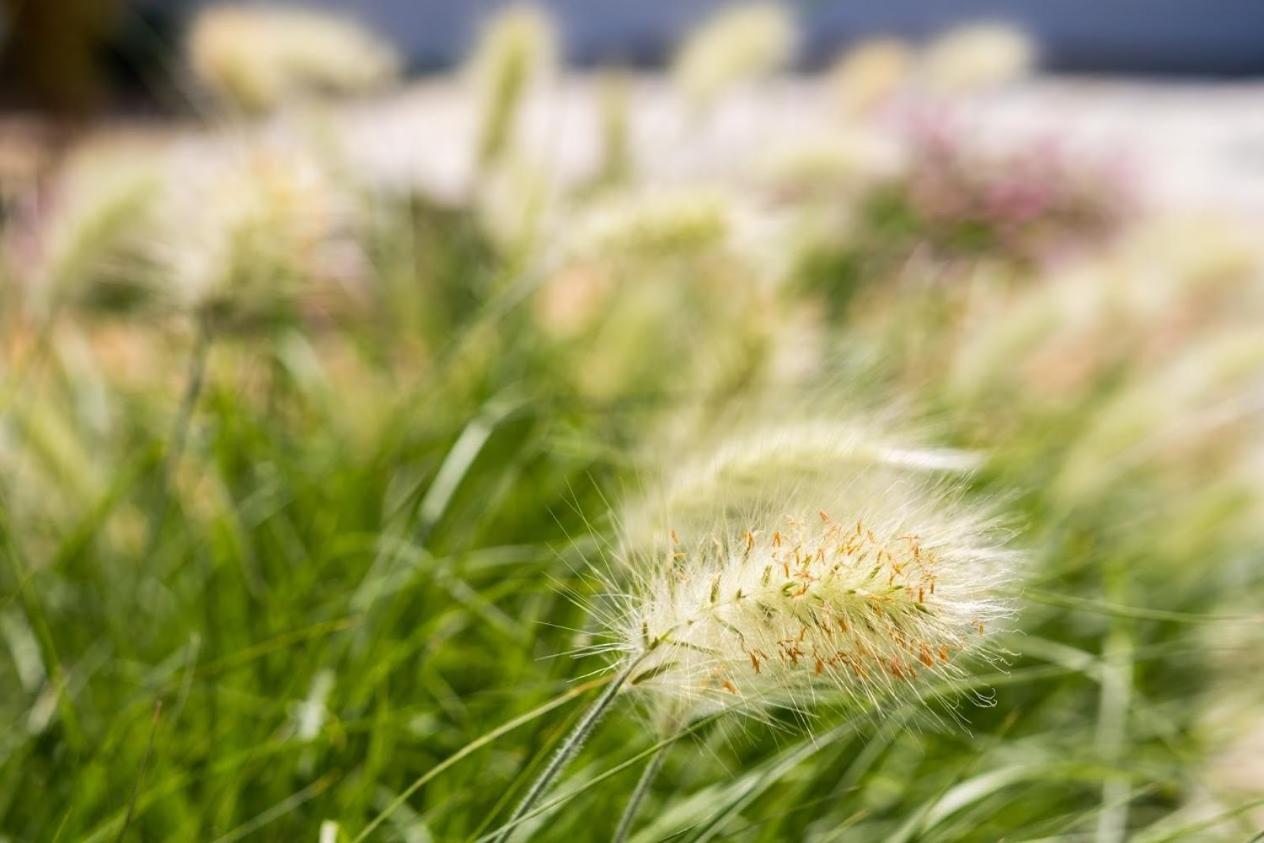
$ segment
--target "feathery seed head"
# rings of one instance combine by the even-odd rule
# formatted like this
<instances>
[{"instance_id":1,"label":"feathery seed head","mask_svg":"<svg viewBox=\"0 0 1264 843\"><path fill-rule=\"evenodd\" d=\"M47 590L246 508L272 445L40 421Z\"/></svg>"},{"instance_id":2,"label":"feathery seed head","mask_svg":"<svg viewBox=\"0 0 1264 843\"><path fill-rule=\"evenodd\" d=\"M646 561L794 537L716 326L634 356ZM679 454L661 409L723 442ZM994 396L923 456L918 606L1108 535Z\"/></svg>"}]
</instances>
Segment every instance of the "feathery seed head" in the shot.
<instances>
[{"instance_id":1,"label":"feathery seed head","mask_svg":"<svg viewBox=\"0 0 1264 843\"><path fill-rule=\"evenodd\" d=\"M633 171L632 104L631 80L626 73L616 70L607 70L601 74L599 85L599 128L601 140L601 163L594 182L595 186L608 186L627 180Z\"/></svg>"},{"instance_id":2,"label":"feathery seed head","mask_svg":"<svg viewBox=\"0 0 1264 843\"><path fill-rule=\"evenodd\" d=\"M687 96L698 106L709 106L727 87L771 74L791 61L796 46L797 34L793 18L785 8L774 4L755 3L726 9L704 24L687 39L676 58L672 72L676 82Z\"/></svg>"},{"instance_id":3,"label":"feathery seed head","mask_svg":"<svg viewBox=\"0 0 1264 843\"><path fill-rule=\"evenodd\" d=\"M879 432L877 424L834 421L823 417L767 426L746 426L734 421L739 428L713 447L696 449L668 466L654 501L632 506L624 515L623 536L626 545L643 546L650 536L658 537L670 529L689 534L705 533L715 520L717 501L730 511L754 507L761 501L785 499L794 494L828 494L840 476L877 468L908 473L960 473L976 466L976 455L951 449L915 447Z\"/></svg>"},{"instance_id":4,"label":"feathery seed head","mask_svg":"<svg viewBox=\"0 0 1264 843\"><path fill-rule=\"evenodd\" d=\"M1020 31L1004 24L983 23L963 26L944 33L928 47L922 59L921 74L926 87L934 93L949 95L966 94L994 88L1022 77L1030 71L1035 59L1035 49L1030 39Z\"/></svg>"},{"instance_id":5,"label":"feathery seed head","mask_svg":"<svg viewBox=\"0 0 1264 843\"><path fill-rule=\"evenodd\" d=\"M985 633L1009 612L999 589L1014 579L1015 561L990 514L962 502L960 482L949 475L970 465L966 454L900 446L862 426L817 421L750 428L669 471L660 491L662 519L634 507L625 518L622 551L630 584L606 622L613 643L597 648L616 651L637 663L631 685L680 717L728 708L753 712L768 704L804 708L819 700L877 704L908 689L916 694L915 680L923 673L956 674L962 653L987 653Z\"/></svg>"},{"instance_id":6,"label":"feathery seed head","mask_svg":"<svg viewBox=\"0 0 1264 843\"><path fill-rule=\"evenodd\" d=\"M347 243L351 220L350 204L319 160L298 145L263 142L225 148L189 150L198 157L197 166L185 169L201 181L199 188L170 191L167 219L170 225L160 253L185 304L231 322L266 317L291 299L301 281L338 274L339 267L352 261L341 247Z\"/></svg>"},{"instance_id":7,"label":"feathery seed head","mask_svg":"<svg viewBox=\"0 0 1264 843\"><path fill-rule=\"evenodd\" d=\"M988 629L1008 612L995 590L1010 578L1011 564L986 519L961 507L947 494L922 480L887 471L860 469L827 496L795 495L782 503L748 507L720 518L712 533L689 540L672 531L661 553L632 560L641 577L627 600L629 608L618 633L622 652L641 660L631 686L653 694L664 705L697 713L728 708L751 710L768 705L803 707L825 697L875 705L908 689L923 672L952 675L961 654L979 650ZM771 516L779 505L787 514Z\"/></svg>"},{"instance_id":8,"label":"feathery seed head","mask_svg":"<svg viewBox=\"0 0 1264 843\"><path fill-rule=\"evenodd\" d=\"M899 175L905 167L904 151L898 142L880 133L855 129L832 132L826 136L802 138L773 148L761 163L762 173L774 187L794 198L816 198L828 200L843 196L848 197Z\"/></svg>"},{"instance_id":9,"label":"feathery seed head","mask_svg":"<svg viewBox=\"0 0 1264 843\"><path fill-rule=\"evenodd\" d=\"M572 251L576 256L621 258L657 258L699 252L725 243L731 228L730 202L716 193L698 190L649 191L599 204L582 224L573 242Z\"/></svg>"},{"instance_id":10,"label":"feathery seed head","mask_svg":"<svg viewBox=\"0 0 1264 843\"><path fill-rule=\"evenodd\" d=\"M162 157L153 150L122 143L118 145L91 145L74 155L59 174L55 199L50 215L42 223L32 278L34 300L45 310L64 304L98 309L117 309L149 303L157 293L152 264L146 257L146 242L155 224L155 206L162 186L161 168L154 163Z\"/></svg>"},{"instance_id":11,"label":"feathery seed head","mask_svg":"<svg viewBox=\"0 0 1264 843\"><path fill-rule=\"evenodd\" d=\"M471 75L480 92L483 110L482 121L477 147L478 162L485 166L502 157L510 142L521 102L530 84L551 69L558 61L558 46L553 23L545 13L531 6L514 4L491 19L482 31L469 63Z\"/></svg>"},{"instance_id":12,"label":"feathery seed head","mask_svg":"<svg viewBox=\"0 0 1264 843\"><path fill-rule=\"evenodd\" d=\"M829 83L834 100L846 116L860 116L870 112L890 99L905 81L909 74L913 63L913 54L909 45L899 39L883 38L866 41L844 52L836 61L829 73Z\"/></svg>"},{"instance_id":13,"label":"feathery seed head","mask_svg":"<svg viewBox=\"0 0 1264 843\"><path fill-rule=\"evenodd\" d=\"M556 260L560 268L545 282L536 298L536 314L548 335L568 343L583 342L585 351L574 356L580 389L594 398L662 388L664 371L672 370L674 386L702 395L725 391L758 375L774 328L783 323L774 290L782 271L774 244L780 242L779 220L759 213L754 206L715 188L642 189L597 202L568 229L558 229ZM694 314L682 321L681 313Z\"/></svg>"},{"instance_id":14,"label":"feathery seed head","mask_svg":"<svg viewBox=\"0 0 1264 843\"><path fill-rule=\"evenodd\" d=\"M1255 328L1244 330L1223 329L1221 334L1208 337L1123 389L1103 406L1064 456L1060 474L1053 482L1053 492L1064 501L1093 501L1122 482L1130 482L1140 472L1163 472L1181 479L1185 488L1201 488L1226 476L1257 436L1264 413L1264 342Z\"/></svg>"},{"instance_id":15,"label":"feathery seed head","mask_svg":"<svg viewBox=\"0 0 1264 843\"><path fill-rule=\"evenodd\" d=\"M1012 406L1015 392L1023 396L1022 410L1054 409L1083 398L1120 368L1142 365L1152 369L1179 348L1195 348L1202 338L1256 325L1264 302L1254 281L1264 264L1260 248L1231 224L1219 225L1209 219L1178 215L1160 217L1135 226L1096 258L1047 272L1039 283L978 301L964 319L955 350L944 356L955 357L948 385L956 401L1003 401Z\"/></svg>"},{"instance_id":16,"label":"feathery seed head","mask_svg":"<svg viewBox=\"0 0 1264 843\"><path fill-rule=\"evenodd\" d=\"M219 99L251 112L268 111L292 97L316 94L349 94L370 90L396 77L400 61L389 46L350 21L306 9L224 5L208 8L199 15L189 35L187 44L188 60L196 77Z\"/></svg>"},{"instance_id":17,"label":"feathery seed head","mask_svg":"<svg viewBox=\"0 0 1264 843\"><path fill-rule=\"evenodd\" d=\"M1247 286L1264 271L1264 250L1253 227L1229 216L1195 212L1191 213L1169 213L1137 221L1121 246L1124 257L1147 273L1145 287L1152 288L1161 284L1177 287L1179 292L1195 292L1199 297L1206 298L1226 288Z\"/></svg>"}]
</instances>

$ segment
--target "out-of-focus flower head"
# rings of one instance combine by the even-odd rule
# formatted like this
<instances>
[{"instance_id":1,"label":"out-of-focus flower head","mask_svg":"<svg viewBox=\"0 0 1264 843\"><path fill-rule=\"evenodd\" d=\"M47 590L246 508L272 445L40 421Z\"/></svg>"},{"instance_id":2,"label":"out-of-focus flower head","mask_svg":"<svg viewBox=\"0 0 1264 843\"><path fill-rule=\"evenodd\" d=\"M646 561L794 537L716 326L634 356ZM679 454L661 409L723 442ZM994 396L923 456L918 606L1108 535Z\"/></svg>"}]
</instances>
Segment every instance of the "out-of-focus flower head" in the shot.
<instances>
[{"instance_id":1,"label":"out-of-focus flower head","mask_svg":"<svg viewBox=\"0 0 1264 843\"><path fill-rule=\"evenodd\" d=\"M912 220L932 244L951 250L977 251L991 249L1024 259L1042 258L1098 241L1116 231L1132 209L1131 191L1120 173L1094 162L1073 159L1052 140L1030 141L1006 149L964 143L960 129L942 122L922 124L915 129L904 190Z\"/></svg>"},{"instance_id":2,"label":"out-of-focus flower head","mask_svg":"<svg viewBox=\"0 0 1264 843\"><path fill-rule=\"evenodd\" d=\"M190 159L176 162L186 176L180 190L170 192L164 214L166 231L159 244L159 255L181 300L211 318L228 323L247 323L269 316L295 303L294 296L306 281L342 281L356 260L349 235L354 223L352 203L319 159L299 145L277 141L251 141L185 150Z\"/></svg>"},{"instance_id":3,"label":"out-of-focus flower head","mask_svg":"<svg viewBox=\"0 0 1264 843\"><path fill-rule=\"evenodd\" d=\"M703 250L722 244L732 231L731 206L723 195L705 190L669 190L625 195L597 205L581 223L573 242L574 254L624 260L635 257L650 259Z\"/></svg>"},{"instance_id":4,"label":"out-of-focus flower head","mask_svg":"<svg viewBox=\"0 0 1264 843\"><path fill-rule=\"evenodd\" d=\"M1029 38L1019 30L1007 25L995 23L980 23L949 30L929 45L922 56L920 74L923 85L933 93L944 95L962 95L993 88L1025 76L1034 64L1035 50Z\"/></svg>"},{"instance_id":5,"label":"out-of-focus flower head","mask_svg":"<svg viewBox=\"0 0 1264 843\"><path fill-rule=\"evenodd\" d=\"M33 301L43 310L65 305L95 309L120 310L152 303L158 290L147 248L156 220L156 204L163 188L162 153L143 143L122 141L88 144L72 155L59 172L49 213L39 220L38 249L28 277Z\"/></svg>"},{"instance_id":6,"label":"out-of-focus flower head","mask_svg":"<svg viewBox=\"0 0 1264 843\"><path fill-rule=\"evenodd\" d=\"M196 77L220 100L248 112L266 112L293 99L328 94L345 95L366 92L394 79L401 63L391 46L347 19L311 10L294 7L230 5L211 6L200 13L189 33L187 43L188 61Z\"/></svg>"},{"instance_id":7,"label":"out-of-focus flower head","mask_svg":"<svg viewBox=\"0 0 1264 843\"><path fill-rule=\"evenodd\" d=\"M964 317L948 383L957 400L979 400L991 396L1012 403L1015 392L1024 396L1020 404L1028 410L1074 404L1096 389L1110 373L1155 367L1187 348L1197 347L1201 337L1251 325L1264 311L1264 294L1255 282L1264 268L1264 255L1247 230L1229 223L1180 215L1149 220L1132 229L1093 260L1049 270L1034 285L979 299Z\"/></svg>"},{"instance_id":8,"label":"out-of-focus flower head","mask_svg":"<svg viewBox=\"0 0 1264 843\"><path fill-rule=\"evenodd\" d=\"M914 56L911 47L904 41L893 38L879 38L862 42L844 51L835 62L829 72L829 87L833 100L847 117L858 117L868 114L890 100L907 80L913 67Z\"/></svg>"},{"instance_id":9,"label":"out-of-focus flower head","mask_svg":"<svg viewBox=\"0 0 1264 843\"><path fill-rule=\"evenodd\" d=\"M548 74L558 62L558 43L553 22L542 10L527 5L511 5L490 19L484 27L469 61L469 72L477 88L482 110L482 121L476 146L477 161L484 167L501 158L511 142L521 102L530 85Z\"/></svg>"},{"instance_id":10,"label":"out-of-focus flower head","mask_svg":"<svg viewBox=\"0 0 1264 843\"><path fill-rule=\"evenodd\" d=\"M698 107L706 107L731 86L766 76L782 68L792 60L797 40L796 26L790 12L783 6L767 3L732 6L718 13L688 37L676 57L672 70L673 80Z\"/></svg>"},{"instance_id":11,"label":"out-of-focus flower head","mask_svg":"<svg viewBox=\"0 0 1264 843\"><path fill-rule=\"evenodd\" d=\"M861 128L836 131L818 136L798 139L772 147L758 163L759 174L781 195L796 199L812 198L835 199L852 196L877 184L897 177L905 168L904 151L894 139L885 134Z\"/></svg>"},{"instance_id":12,"label":"out-of-focus flower head","mask_svg":"<svg viewBox=\"0 0 1264 843\"><path fill-rule=\"evenodd\" d=\"M572 348L580 389L601 399L638 391L697 390L701 393L741 379L760 361L778 317L770 277L776 270L760 245L768 236L737 198L715 189L677 187L610 196L565 219L566 227L558 232L554 271L537 294L535 313L547 336L580 348Z\"/></svg>"},{"instance_id":13,"label":"out-of-focus flower head","mask_svg":"<svg viewBox=\"0 0 1264 843\"><path fill-rule=\"evenodd\" d=\"M632 102L630 81L626 74L619 71L606 71L600 77L599 98L599 121L601 141L601 161L595 179L598 186L617 184L628 179L632 172L634 164L631 143Z\"/></svg>"},{"instance_id":14,"label":"out-of-focus flower head","mask_svg":"<svg viewBox=\"0 0 1264 843\"><path fill-rule=\"evenodd\" d=\"M701 264L712 263L727 251L734 224L732 206L724 195L704 189L628 192L590 204L570 225L557 253L559 269L543 286L536 300L536 315L547 332L558 337L575 336L592 328L605 314L631 320L635 314L674 308L687 300L694 300L705 287ZM694 278L681 277L681 268ZM619 314L607 313L614 306ZM614 298L622 292L618 305Z\"/></svg>"}]
</instances>

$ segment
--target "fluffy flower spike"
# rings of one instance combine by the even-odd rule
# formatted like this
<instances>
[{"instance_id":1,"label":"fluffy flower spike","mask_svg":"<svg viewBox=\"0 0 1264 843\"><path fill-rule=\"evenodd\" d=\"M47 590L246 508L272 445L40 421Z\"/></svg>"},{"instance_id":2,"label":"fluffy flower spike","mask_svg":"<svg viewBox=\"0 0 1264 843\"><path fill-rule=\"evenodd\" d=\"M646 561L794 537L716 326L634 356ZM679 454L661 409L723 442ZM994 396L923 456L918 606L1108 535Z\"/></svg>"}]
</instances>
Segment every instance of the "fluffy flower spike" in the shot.
<instances>
[{"instance_id":1,"label":"fluffy flower spike","mask_svg":"<svg viewBox=\"0 0 1264 843\"><path fill-rule=\"evenodd\" d=\"M501 158L510 146L522 101L532 83L548 73L558 61L558 46L553 22L543 11L527 5L512 5L490 19L481 33L469 63L472 77L479 90L483 109L482 124L476 146L479 165L485 166Z\"/></svg>"},{"instance_id":2,"label":"fluffy flower spike","mask_svg":"<svg viewBox=\"0 0 1264 843\"><path fill-rule=\"evenodd\" d=\"M58 176L54 203L40 233L39 250L29 272L38 309L48 312L64 305L118 310L152 303L159 295L151 261L146 258L146 242L152 234L156 203L161 187L161 170L153 150L124 144L91 146L76 154Z\"/></svg>"},{"instance_id":3,"label":"fluffy flower spike","mask_svg":"<svg viewBox=\"0 0 1264 843\"><path fill-rule=\"evenodd\" d=\"M613 626L614 648L638 664L630 685L649 694L667 709L689 716L731 708L752 712L773 704L804 710L817 701L842 700L869 707L915 689L921 674L957 675L962 654L986 651L986 633L1010 611L1000 591L1013 577L1014 561L987 515L963 505L953 483L881 464L855 464L829 484L811 483L783 497L727 507L721 490L711 530L668 531L660 550L635 552L629 561L636 579Z\"/></svg>"},{"instance_id":4,"label":"fluffy flower spike","mask_svg":"<svg viewBox=\"0 0 1264 843\"><path fill-rule=\"evenodd\" d=\"M834 99L845 115L855 117L869 113L889 100L906 80L913 63L913 50L900 39L880 38L861 43L841 54L829 72L830 86Z\"/></svg>"},{"instance_id":5,"label":"fluffy flower spike","mask_svg":"<svg viewBox=\"0 0 1264 843\"><path fill-rule=\"evenodd\" d=\"M965 451L912 445L908 441L881 433L878 421L859 422L806 417L798 421L769 426L732 421L733 433L711 447L684 448L685 453L674 457L665 470L654 499L632 504L623 515L623 540L628 549L644 547L671 530L690 539L713 528L718 508L730 512L758 507L761 501L779 501L794 495L833 495L839 477L862 472L886 471L911 476L961 473L977 467L977 456Z\"/></svg>"},{"instance_id":6,"label":"fluffy flower spike","mask_svg":"<svg viewBox=\"0 0 1264 843\"><path fill-rule=\"evenodd\" d=\"M727 8L705 23L685 42L676 59L673 69L674 79L686 95L698 106L707 106L732 85L766 76L783 67L792 59L798 37L794 21L785 8L772 4L755 3Z\"/></svg>"},{"instance_id":7,"label":"fluffy flower spike","mask_svg":"<svg viewBox=\"0 0 1264 843\"><path fill-rule=\"evenodd\" d=\"M164 208L169 224L155 246L158 258L169 275L184 306L238 327L269 320L298 303L299 291L315 280L339 282L352 273L358 260L350 233L354 226L353 205L324 163L301 143L264 141L188 149L185 154L198 157L194 163L176 159L197 189L171 191Z\"/></svg>"},{"instance_id":8,"label":"fluffy flower spike","mask_svg":"<svg viewBox=\"0 0 1264 843\"><path fill-rule=\"evenodd\" d=\"M353 94L371 90L396 77L400 62L392 47L347 19L304 9L279 7L262 8L237 5L221 5L208 8L199 15L190 32L187 45L188 60L195 76L221 101L251 112L270 111L290 98L318 94Z\"/></svg>"},{"instance_id":9,"label":"fluffy flower spike","mask_svg":"<svg viewBox=\"0 0 1264 843\"><path fill-rule=\"evenodd\" d=\"M980 23L948 30L928 47L922 61L922 73L926 86L935 93L950 95L971 93L997 87L1025 76L1032 68L1035 58L1035 49L1030 39L1020 31L1004 24Z\"/></svg>"}]
</instances>

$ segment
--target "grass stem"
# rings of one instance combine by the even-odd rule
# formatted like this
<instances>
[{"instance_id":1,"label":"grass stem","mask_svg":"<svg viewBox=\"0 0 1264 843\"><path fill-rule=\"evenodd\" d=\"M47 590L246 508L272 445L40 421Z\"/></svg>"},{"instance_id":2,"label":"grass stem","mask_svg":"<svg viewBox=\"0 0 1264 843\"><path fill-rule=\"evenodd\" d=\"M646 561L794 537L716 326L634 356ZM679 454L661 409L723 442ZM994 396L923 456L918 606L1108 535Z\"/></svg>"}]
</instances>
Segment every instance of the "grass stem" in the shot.
<instances>
[{"instance_id":1,"label":"grass stem","mask_svg":"<svg viewBox=\"0 0 1264 843\"><path fill-rule=\"evenodd\" d=\"M624 685L642 660L643 656L630 662L607 686L579 720L550 759L548 763L530 786L514 812L493 840L497 843L504 843L520 820L527 814L544 795L572 758L580 750L613 702Z\"/></svg>"},{"instance_id":2,"label":"grass stem","mask_svg":"<svg viewBox=\"0 0 1264 843\"><path fill-rule=\"evenodd\" d=\"M1112 618L1103 649L1103 665L1096 742L1102 761L1107 764L1118 764L1122 759L1126 744L1128 725L1128 712L1131 705L1134 657L1132 635L1126 619ZM1122 843L1126 836L1131 784L1127 776L1113 775L1103 781L1101 799L1103 808L1098 816L1095 838L1096 843ZM1125 571L1109 571L1114 581L1109 584L1112 599L1120 600L1126 590Z\"/></svg>"},{"instance_id":3,"label":"grass stem","mask_svg":"<svg viewBox=\"0 0 1264 843\"><path fill-rule=\"evenodd\" d=\"M624 843L631 831L641 804L648 793L665 759L667 746L663 747L653 754L644 768L633 791L630 796L618 823L615 834L612 839L612 843Z\"/></svg>"},{"instance_id":4,"label":"grass stem","mask_svg":"<svg viewBox=\"0 0 1264 843\"><path fill-rule=\"evenodd\" d=\"M206 370L211 343L211 332L207 319L199 319L193 347L186 372L185 386L173 425L164 462L164 476L170 479L176 468L186 445L193 414L204 386Z\"/></svg>"}]
</instances>

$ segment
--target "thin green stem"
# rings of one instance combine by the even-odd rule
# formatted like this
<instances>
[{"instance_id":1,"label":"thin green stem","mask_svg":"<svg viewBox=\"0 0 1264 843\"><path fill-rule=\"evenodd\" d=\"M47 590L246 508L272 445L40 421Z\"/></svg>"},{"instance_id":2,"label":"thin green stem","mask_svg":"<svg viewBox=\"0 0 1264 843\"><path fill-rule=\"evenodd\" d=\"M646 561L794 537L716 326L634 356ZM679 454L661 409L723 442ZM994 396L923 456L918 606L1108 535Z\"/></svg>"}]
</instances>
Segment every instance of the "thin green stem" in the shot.
<instances>
[{"instance_id":1,"label":"thin green stem","mask_svg":"<svg viewBox=\"0 0 1264 843\"><path fill-rule=\"evenodd\" d=\"M175 494L175 473L186 445L194 411L203 390L212 337L208 319L198 318L194 343L187 366L184 387L162 462L159 481L162 485L162 492L156 515L153 521L145 555L146 559L150 558L157 546Z\"/></svg>"},{"instance_id":2,"label":"thin green stem","mask_svg":"<svg viewBox=\"0 0 1264 843\"><path fill-rule=\"evenodd\" d=\"M633 791L630 796L619 821L612 843L624 843L630 833L641 804L647 794L661 767L666 756L667 747L663 746L653 754L644 768Z\"/></svg>"},{"instance_id":3,"label":"thin green stem","mask_svg":"<svg viewBox=\"0 0 1264 843\"><path fill-rule=\"evenodd\" d=\"M428 782L462 759L507 733L557 707L592 688L607 682L608 678L602 678L575 687L524 714L505 723L490 732L471 742L426 772L401 793L355 837L352 843L361 843L383 822Z\"/></svg>"},{"instance_id":4,"label":"thin green stem","mask_svg":"<svg viewBox=\"0 0 1264 843\"><path fill-rule=\"evenodd\" d=\"M211 344L211 331L207 319L203 318L199 320L193 349L190 358L186 376L185 387L173 426L164 465L164 476L170 478L177 466L186 444L193 413L204 386L206 368Z\"/></svg>"},{"instance_id":5,"label":"thin green stem","mask_svg":"<svg viewBox=\"0 0 1264 843\"><path fill-rule=\"evenodd\" d=\"M55 698L68 746L75 753L83 751L87 745L71 696L65 669L54 640L47 613L31 581L33 574L18 543L13 527L8 518L10 508L0 489L0 557L8 560L18 603L35 636L41 659L48 669L50 687L55 693Z\"/></svg>"},{"instance_id":6,"label":"thin green stem","mask_svg":"<svg viewBox=\"0 0 1264 843\"><path fill-rule=\"evenodd\" d=\"M124 817L123 822L115 839L115 843L123 840L134 816L137 800L144 777L149 764L162 710L162 703L161 699L155 703L149 736Z\"/></svg>"},{"instance_id":7,"label":"thin green stem","mask_svg":"<svg viewBox=\"0 0 1264 843\"><path fill-rule=\"evenodd\" d=\"M532 783L521 801L498 835L493 839L495 843L504 843L520 820L529 812L544 795L569 762L582 747L613 702L621 689L644 658L643 654L631 662L616 676L591 705L564 739L543 770Z\"/></svg>"},{"instance_id":8,"label":"thin green stem","mask_svg":"<svg viewBox=\"0 0 1264 843\"><path fill-rule=\"evenodd\" d=\"M634 767L667 746L689 735L700 731L719 717L721 712L717 712L696 721L691 725L645 749L622 762L587 780L576 787L541 804L511 824L507 823L498 827L488 834L476 838L475 843L492 843L496 836L538 816L549 813L586 792L599 786L604 782Z\"/></svg>"},{"instance_id":9,"label":"thin green stem","mask_svg":"<svg viewBox=\"0 0 1264 843\"><path fill-rule=\"evenodd\" d=\"M1134 646L1130 629L1125 619L1115 617L1112 622L1104 644L1096 742L1102 761L1114 765L1122 760L1126 745L1128 726L1128 714L1131 704L1134 661ZM1121 843L1126 837L1129 807L1130 783L1127 776L1109 776L1103 781L1101 799L1103 808L1098 817L1095 838L1098 843ZM1116 600L1127 595L1126 572L1119 570L1108 571L1111 598Z\"/></svg>"}]
</instances>

